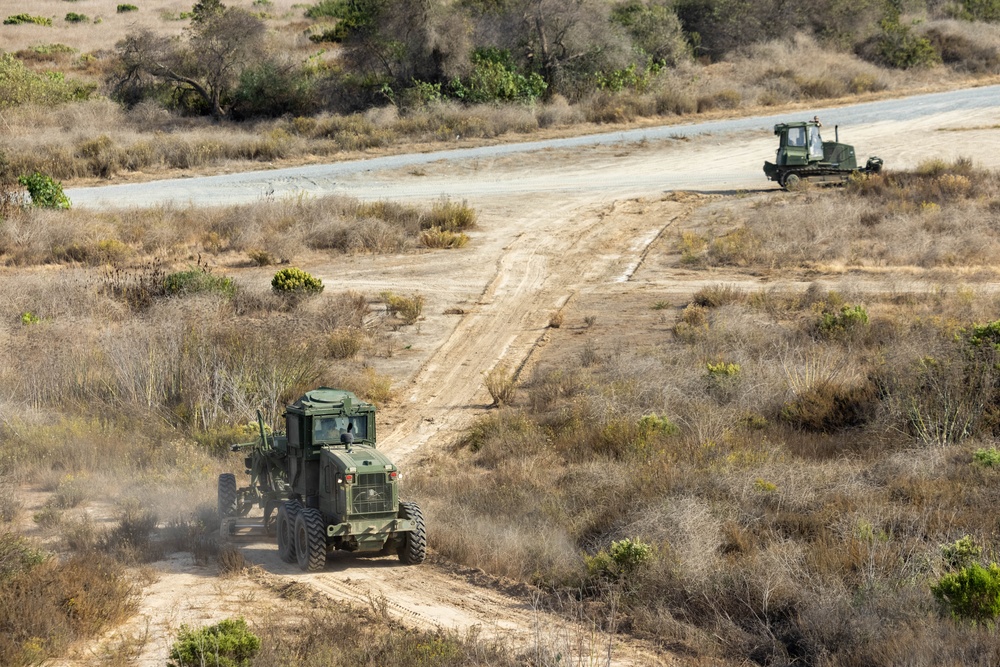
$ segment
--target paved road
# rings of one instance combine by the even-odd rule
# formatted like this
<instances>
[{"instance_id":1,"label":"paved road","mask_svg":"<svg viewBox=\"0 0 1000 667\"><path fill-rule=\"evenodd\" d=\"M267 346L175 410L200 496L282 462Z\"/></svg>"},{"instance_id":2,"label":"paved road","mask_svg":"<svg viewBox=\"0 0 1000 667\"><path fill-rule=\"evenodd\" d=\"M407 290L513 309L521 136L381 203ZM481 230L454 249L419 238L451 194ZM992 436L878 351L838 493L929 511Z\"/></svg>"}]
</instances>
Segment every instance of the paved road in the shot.
<instances>
[{"instance_id":1,"label":"paved road","mask_svg":"<svg viewBox=\"0 0 1000 667\"><path fill-rule=\"evenodd\" d=\"M832 125L850 128L850 137L841 137L850 144L866 134L858 130L887 123L953 116L957 119L1000 107L1000 85L838 107L816 108L806 112L646 128L541 141L403 155L281 169L110 186L68 189L67 193L76 207L106 208L173 204L215 205L250 202L269 197L308 195L344 194L365 199L427 199L442 195L459 197L553 190L616 190L623 194L651 189L711 189L715 187L766 187L759 166L774 148L770 130L776 122L818 114L825 123L827 136ZM763 152L753 151L758 157L741 161L712 160L699 169L655 170L642 168L625 178L603 179L599 173L569 172L553 180L536 175L493 182L479 179L475 184L430 180L400 185L397 180L378 177L380 172L418 168L440 161L493 160L542 151L567 151L597 146L617 146L718 135L720 144L737 145L741 138L761 140ZM861 144L857 142L860 161L867 155Z\"/></svg>"}]
</instances>

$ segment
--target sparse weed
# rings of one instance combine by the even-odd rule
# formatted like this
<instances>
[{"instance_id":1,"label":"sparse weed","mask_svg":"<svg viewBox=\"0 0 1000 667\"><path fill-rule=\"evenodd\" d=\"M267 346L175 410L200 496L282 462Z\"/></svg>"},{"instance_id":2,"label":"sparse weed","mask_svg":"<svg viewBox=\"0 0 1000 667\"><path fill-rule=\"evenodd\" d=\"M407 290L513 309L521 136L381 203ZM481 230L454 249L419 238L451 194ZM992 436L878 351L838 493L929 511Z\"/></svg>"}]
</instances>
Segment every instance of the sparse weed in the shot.
<instances>
[{"instance_id":1,"label":"sparse weed","mask_svg":"<svg viewBox=\"0 0 1000 667\"><path fill-rule=\"evenodd\" d=\"M692 301L696 305L708 308L713 308L734 303L739 303L745 301L745 295L738 287L731 285L715 285L702 288L696 292Z\"/></svg>"}]
</instances>

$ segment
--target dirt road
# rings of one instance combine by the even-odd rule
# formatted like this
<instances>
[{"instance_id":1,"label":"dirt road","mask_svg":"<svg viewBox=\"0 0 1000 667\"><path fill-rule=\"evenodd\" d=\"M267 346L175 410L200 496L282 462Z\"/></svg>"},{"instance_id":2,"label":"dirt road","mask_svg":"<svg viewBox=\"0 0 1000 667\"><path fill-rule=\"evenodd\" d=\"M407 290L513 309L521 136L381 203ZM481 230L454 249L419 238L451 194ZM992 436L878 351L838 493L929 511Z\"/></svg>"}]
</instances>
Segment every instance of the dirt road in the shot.
<instances>
[{"instance_id":1,"label":"dirt road","mask_svg":"<svg viewBox=\"0 0 1000 667\"><path fill-rule=\"evenodd\" d=\"M642 261L648 251L663 252L672 230L700 200L697 196L669 194L670 190L699 190L717 196L785 196L763 178L760 165L774 153L775 141L768 127L778 118L757 118L712 125L695 132L671 127L659 134L607 137L597 141L534 145L529 151L498 148L380 159L366 163L68 191L77 206L103 206L114 200L146 205L167 199L205 203L253 199L302 192L337 192L365 198L433 199L442 195L465 199L480 211L480 224L469 247L458 251L388 256L343 257L305 267L339 289L419 291L427 298L426 316L410 348L388 361L399 401L382 415L380 444L405 467L420 467L424 455L446 445L488 407L482 376L499 362L516 369L531 363L544 343L551 314L579 299L594 305L602 319L614 320L617 299L649 289L689 294L707 278L647 271ZM486 634L508 638L527 651L542 644L564 647L584 664L610 649L616 664L681 664L678 659L622 637L607 637L587 625L537 611L529 593L505 593L480 581L484 578L435 563L407 569L388 559L358 560L333 557L326 572L305 574L281 562L272 543L246 544L245 556L275 575L304 582L334 599L366 604L384 599L388 613L415 627L480 628ZM818 111L828 125L839 123L841 140L855 145L861 162L869 153L881 156L889 168L913 167L924 159L968 156L987 168L1000 168L996 119L1000 87L968 92L966 98L926 98ZM181 588L171 595L150 596L137 623L160 624L186 598ZM139 664L163 664L163 642L153 642ZM160 573L161 582L175 575L169 566Z\"/></svg>"}]
</instances>

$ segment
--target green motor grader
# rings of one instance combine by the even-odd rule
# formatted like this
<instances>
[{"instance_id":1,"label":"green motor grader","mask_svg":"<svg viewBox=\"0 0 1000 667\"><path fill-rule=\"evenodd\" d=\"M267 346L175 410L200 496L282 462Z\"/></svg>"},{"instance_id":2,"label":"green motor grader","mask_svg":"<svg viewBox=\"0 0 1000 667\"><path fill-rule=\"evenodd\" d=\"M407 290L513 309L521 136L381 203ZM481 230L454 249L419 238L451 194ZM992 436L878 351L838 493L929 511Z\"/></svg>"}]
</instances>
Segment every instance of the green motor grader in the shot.
<instances>
[{"instance_id":1,"label":"green motor grader","mask_svg":"<svg viewBox=\"0 0 1000 667\"><path fill-rule=\"evenodd\" d=\"M230 449L243 452L250 485L237 489L235 474L228 473L218 476L218 507L224 535L237 536L262 530L269 535L276 535L280 558L311 572L324 568L328 552L338 550L382 556L395 552L404 564L420 564L426 556L426 533L422 513L417 504L399 499L399 470L376 446L375 406L358 400L352 392L322 387L308 392L285 409L285 433L269 435L258 414L260 436L256 442L235 445ZM255 506L263 509L263 519L249 519L248 514Z\"/></svg>"}]
</instances>

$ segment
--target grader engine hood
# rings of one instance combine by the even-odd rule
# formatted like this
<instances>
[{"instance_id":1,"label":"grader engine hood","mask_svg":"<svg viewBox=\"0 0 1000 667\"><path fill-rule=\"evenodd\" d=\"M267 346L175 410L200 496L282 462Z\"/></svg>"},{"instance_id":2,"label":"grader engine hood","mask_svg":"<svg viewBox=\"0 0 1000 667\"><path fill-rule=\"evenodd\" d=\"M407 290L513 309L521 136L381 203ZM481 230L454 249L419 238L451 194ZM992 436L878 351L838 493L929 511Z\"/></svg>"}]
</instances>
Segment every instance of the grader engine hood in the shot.
<instances>
[{"instance_id":1,"label":"grader engine hood","mask_svg":"<svg viewBox=\"0 0 1000 667\"><path fill-rule=\"evenodd\" d=\"M398 502L397 489L398 470L394 464L377 450L366 446L353 447L350 451L339 448L324 448L324 454L332 459L337 471L337 484L344 492L344 499L348 515L387 513L396 511Z\"/></svg>"}]
</instances>

